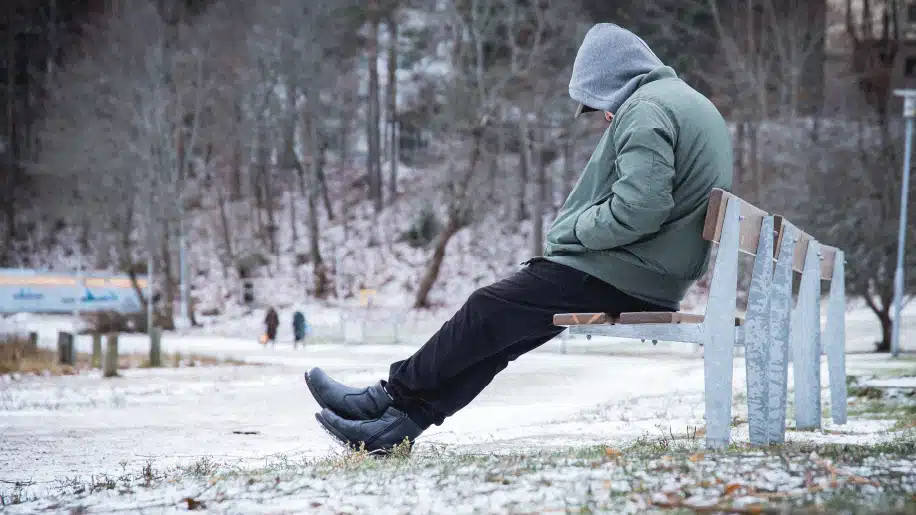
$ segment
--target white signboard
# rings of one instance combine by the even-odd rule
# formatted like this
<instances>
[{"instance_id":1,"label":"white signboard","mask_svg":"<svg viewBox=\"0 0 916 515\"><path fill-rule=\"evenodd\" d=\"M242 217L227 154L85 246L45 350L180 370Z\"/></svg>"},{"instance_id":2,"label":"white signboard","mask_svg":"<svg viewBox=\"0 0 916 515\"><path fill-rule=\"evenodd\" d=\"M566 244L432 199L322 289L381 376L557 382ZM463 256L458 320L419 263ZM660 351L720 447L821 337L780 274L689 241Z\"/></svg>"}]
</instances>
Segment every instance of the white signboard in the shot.
<instances>
[{"instance_id":1,"label":"white signboard","mask_svg":"<svg viewBox=\"0 0 916 515\"><path fill-rule=\"evenodd\" d=\"M129 276L87 272L80 274L73 272L53 272L25 269L0 269L0 313L71 313L75 310L82 312L112 311L122 313L139 313L143 309ZM146 289L146 277L138 277L138 286L142 289Z\"/></svg>"}]
</instances>

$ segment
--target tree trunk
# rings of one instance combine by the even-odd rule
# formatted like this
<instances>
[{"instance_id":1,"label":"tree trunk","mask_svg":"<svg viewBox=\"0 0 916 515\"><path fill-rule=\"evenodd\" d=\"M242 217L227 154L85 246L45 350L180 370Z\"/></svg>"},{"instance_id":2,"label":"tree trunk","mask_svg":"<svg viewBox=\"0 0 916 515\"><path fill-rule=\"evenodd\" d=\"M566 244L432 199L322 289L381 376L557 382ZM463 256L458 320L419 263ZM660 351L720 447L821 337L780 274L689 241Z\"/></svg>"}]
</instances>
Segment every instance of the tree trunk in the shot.
<instances>
[{"instance_id":1,"label":"tree trunk","mask_svg":"<svg viewBox=\"0 0 916 515\"><path fill-rule=\"evenodd\" d=\"M378 55L379 11L378 0L369 0L370 29L368 43L369 88L368 97L367 136L368 147L367 160L368 158L367 169L369 176L370 194L376 213L380 212L383 206L380 146L380 101L378 67Z\"/></svg>"},{"instance_id":2,"label":"tree trunk","mask_svg":"<svg viewBox=\"0 0 916 515\"><path fill-rule=\"evenodd\" d=\"M266 246L267 242L264 236L264 225L263 221L264 199L261 176L264 168L260 162L256 162L250 176L251 188L253 193L255 222L256 238Z\"/></svg>"},{"instance_id":3,"label":"tree trunk","mask_svg":"<svg viewBox=\"0 0 916 515\"><path fill-rule=\"evenodd\" d=\"M328 280L326 267L320 249L320 223L318 209L319 182L317 177L323 173L322 169L324 164L324 150L321 144L317 127L317 120L313 119L309 112L309 141L310 153L313 157L311 183L308 195L309 250L311 259L313 265L314 295L319 298L323 298L328 293Z\"/></svg>"},{"instance_id":4,"label":"tree trunk","mask_svg":"<svg viewBox=\"0 0 916 515\"><path fill-rule=\"evenodd\" d=\"M16 111L16 102L19 97L16 93L15 66L6 64L6 122L5 133L6 147L5 151L7 158L5 165L6 170L0 176L5 179L0 194L3 204L2 209L5 220L5 235L3 254L0 260L0 266L15 266L16 251L13 244L17 238L16 231L16 191L19 187L19 180L20 176L18 162L20 149L16 123L18 117ZM14 30L7 30L7 63L16 63L16 46L14 39Z\"/></svg>"},{"instance_id":5,"label":"tree trunk","mask_svg":"<svg viewBox=\"0 0 916 515\"><path fill-rule=\"evenodd\" d=\"M241 123L241 108L237 103L235 106L235 130L236 136L232 144L232 152L229 181L230 185L229 192L229 198L232 200L238 200L242 198L242 168L243 152L242 143L238 134Z\"/></svg>"},{"instance_id":6,"label":"tree trunk","mask_svg":"<svg viewBox=\"0 0 916 515\"><path fill-rule=\"evenodd\" d=\"M886 306L883 310L875 312L881 325L882 336L880 341L876 343L876 352L891 352L892 334L892 328L893 326L890 314L890 306Z\"/></svg>"},{"instance_id":7,"label":"tree trunk","mask_svg":"<svg viewBox=\"0 0 916 515\"><path fill-rule=\"evenodd\" d=\"M516 213L515 220L518 222L524 221L527 216L528 210L526 198L527 194L527 185L530 162L530 151L527 127L527 122L521 122L518 133L519 139L519 152L518 181L516 191L517 196L516 201Z\"/></svg>"},{"instance_id":8,"label":"tree trunk","mask_svg":"<svg viewBox=\"0 0 916 515\"><path fill-rule=\"evenodd\" d=\"M266 215L266 228L263 224L263 219L261 219L261 225L260 229L265 236L264 240L267 244L269 252L273 255L278 255L278 248L276 238L276 218L273 194L274 195L270 166L270 155L271 151L266 142L266 137L263 133L259 136L258 155L258 186L260 207L263 208Z\"/></svg>"},{"instance_id":9,"label":"tree trunk","mask_svg":"<svg viewBox=\"0 0 916 515\"><path fill-rule=\"evenodd\" d=\"M274 196L272 180L270 171L266 170L262 176L264 183L264 203L266 207L267 223L267 235L271 254L279 257L279 250L277 242L276 233L277 224L274 200Z\"/></svg>"},{"instance_id":10,"label":"tree trunk","mask_svg":"<svg viewBox=\"0 0 916 515\"><path fill-rule=\"evenodd\" d=\"M322 139L317 158L321 162L316 168L316 177L320 190L325 210L328 216L329 221L334 221L335 218L326 177L325 168L326 151L328 147L327 142Z\"/></svg>"},{"instance_id":11,"label":"tree trunk","mask_svg":"<svg viewBox=\"0 0 916 515\"><path fill-rule=\"evenodd\" d=\"M175 253L170 252L170 228L166 225L163 232L162 248L163 264L162 269L165 292L165 300L161 314L161 328L168 330L174 329L174 306L176 298L176 288L173 272L171 255Z\"/></svg>"},{"instance_id":12,"label":"tree trunk","mask_svg":"<svg viewBox=\"0 0 916 515\"><path fill-rule=\"evenodd\" d=\"M447 223L437 240L436 246L420 283L414 303L414 309L428 307L428 296L438 277L448 244L453 235L465 224L465 205L468 189L479 162L481 151L481 143L484 127L479 126L474 129L472 153L468 167L463 176L457 179L453 184L455 195L452 200Z\"/></svg>"},{"instance_id":13,"label":"tree trunk","mask_svg":"<svg viewBox=\"0 0 916 515\"><path fill-rule=\"evenodd\" d=\"M891 350L892 336L892 328L893 326L890 312L892 305L892 287L885 287L874 293L878 293L877 298L870 293L865 294L863 297L869 307L876 316L881 324L882 336L880 341L876 342L876 352L888 352Z\"/></svg>"},{"instance_id":14,"label":"tree trunk","mask_svg":"<svg viewBox=\"0 0 916 515\"><path fill-rule=\"evenodd\" d=\"M547 164L544 149L540 149L537 154L538 158L534 164L535 168L536 190L535 204L533 209L532 222L532 256L539 256L543 253L544 231L544 216L548 203L549 184L547 178L546 168ZM545 145L543 138L537 137L536 144Z\"/></svg>"},{"instance_id":15,"label":"tree trunk","mask_svg":"<svg viewBox=\"0 0 916 515\"><path fill-rule=\"evenodd\" d=\"M293 189L289 189L288 193L290 218L291 238L291 250L295 253L299 237L297 225L297 219L296 204L297 198Z\"/></svg>"},{"instance_id":16,"label":"tree trunk","mask_svg":"<svg viewBox=\"0 0 916 515\"><path fill-rule=\"evenodd\" d=\"M215 189L217 194L217 200L219 209L220 227L223 240L223 248L224 252L220 253L223 257L222 263L223 267L224 278L228 278L228 271L236 261L232 243L232 233L227 208L227 200L220 186L216 185Z\"/></svg>"},{"instance_id":17,"label":"tree trunk","mask_svg":"<svg viewBox=\"0 0 916 515\"><path fill-rule=\"evenodd\" d=\"M564 196L569 194L577 180L578 175L578 171L575 167L574 157L575 131L570 127L563 139L563 151L562 155L563 163L563 168L565 173L563 191ZM559 210L561 206L555 206L555 210Z\"/></svg>"},{"instance_id":18,"label":"tree trunk","mask_svg":"<svg viewBox=\"0 0 916 515\"><path fill-rule=\"evenodd\" d=\"M428 264L419 286L413 307L415 309L420 309L429 307L428 300L429 294L438 277L448 244L453 236L456 234L460 225L455 212L449 215L448 223L438 237L436 245L432 256Z\"/></svg>"},{"instance_id":19,"label":"tree trunk","mask_svg":"<svg viewBox=\"0 0 916 515\"><path fill-rule=\"evenodd\" d=\"M397 110L397 75L398 41L398 25L396 19L396 11L392 10L387 21L389 39L388 56L388 73L387 77L388 87L388 105L386 110L388 119L387 128L388 132L389 170L389 203L393 202L397 195L398 169Z\"/></svg>"}]
</instances>

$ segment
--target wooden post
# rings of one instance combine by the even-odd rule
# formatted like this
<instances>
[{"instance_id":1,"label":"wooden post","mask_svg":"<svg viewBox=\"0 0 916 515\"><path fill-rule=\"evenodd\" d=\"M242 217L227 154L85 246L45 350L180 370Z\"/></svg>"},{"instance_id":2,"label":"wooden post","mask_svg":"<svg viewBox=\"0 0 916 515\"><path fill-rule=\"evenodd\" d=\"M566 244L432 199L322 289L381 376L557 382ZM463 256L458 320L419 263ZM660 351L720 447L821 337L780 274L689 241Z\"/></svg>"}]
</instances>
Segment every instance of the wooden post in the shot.
<instances>
[{"instance_id":1,"label":"wooden post","mask_svg":"<svg viewBox=\"0 0 916 515\"><path fill-rule=\"evenodd\" d=\"M25 350L25 355L32 355L38 352L38 332L30 332L27 346Z\"/></svg>"},{"instance_id":2,"label":"wooden post","mask_svg":"<svg viewBox=\"0 0 916 515\"><path fill-rule=\"evenodd\" d=\"M92 355L91 368L95 369L98 368L102 368L102 361L103 357L102 346L102 335L99 333L92 333Z\"/></svg>"},{"instance_id":3,"label":"wooden post","mask_svg":"<svg viewBox=\"0 0 916 515\"><path fill-rule=\"evenodd\" d=\"M58 360L61 365L74 365L75 355L73 341L73 334L68 332L60 331L58 334Z\"/></svg>"},{"instance_id":4,"label":"wooden post","mask_svg":"<svg viewBox=\"0 0 916 515\"><path fill-rule=\"evenodd\" d=\"M150 367L162 367L161 358L161 339L162 333L160 328L154 327L150 329Z\"/></svg>"},{"instance_id":5,"label":"wooden post","mask_svg":"<svg viewBox=\"0 0 916 515\"><path fill-rule=\"evenodd\" d=\"M107 346L104 359L104 366L103 377L114 377L118 375L118 333L111 333L107 335Z\"/></svg>"}]
</instances>

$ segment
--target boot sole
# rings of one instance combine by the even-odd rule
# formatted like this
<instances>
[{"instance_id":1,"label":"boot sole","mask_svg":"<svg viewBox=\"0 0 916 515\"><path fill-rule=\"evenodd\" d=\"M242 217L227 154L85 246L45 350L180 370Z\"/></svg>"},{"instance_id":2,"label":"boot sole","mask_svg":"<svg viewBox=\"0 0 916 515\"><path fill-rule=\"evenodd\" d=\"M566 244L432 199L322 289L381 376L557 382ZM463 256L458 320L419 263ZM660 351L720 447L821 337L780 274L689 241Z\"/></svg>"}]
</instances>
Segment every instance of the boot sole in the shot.
<instances>
[{"instance_id":1,"label":"boot sole","mask_svg":"<svg viewBox=\"0 0 916 515\"><path fill-rule=\"evenodd\" d=\"M310 380L309 375L307 370L304 375L305 381L308 388L311 394L316 401L322 409L330 409L317 392L313 386Z\"/></svg>"},{"instance_id":2,"label":"boot sole","mask_svg":"<svg viewBox=\"0 0 916 515\"><path fill-rule=\"evenodd\" d=\"M335 440L336 440L338 444L348 450L357 451L360 449L360 442L353 443L323 418L319 412L315 413L315 417L318 421L325 432ZM374 451L367 451L370 456L382 457L388 454L383 450L376 450Z\"/></svg>"},{"instance_id":3,"label":"boot sole","mask_svg":"<svg viewBox=\"0 0 916 515\"><path fill-rule=\"evenodd\" d=\"M332 426L322 417L320 411L314 415L316 419L327 434L332 437L341 445L345 447L349 447L353 444L347 438Z\"/></svg>"},{"instance_id":4,"label":"boot sole","mask_svg":"<svg viewBox=\"0 0 916 515\"><path fill-rule=\"evenodd\" d=\"M350 440L341 433L322 417L320 412L315 413L315 417L324 431L335 440L338 444L347 449L353 451L359 451L361 442L354 442ZM367 451L368 455L379 458L387 457L390 453L390 451L383 449L378 449L371 451ZM411 443L411 451L412 449L412 441Z\"/></svg>"}]
</instances>

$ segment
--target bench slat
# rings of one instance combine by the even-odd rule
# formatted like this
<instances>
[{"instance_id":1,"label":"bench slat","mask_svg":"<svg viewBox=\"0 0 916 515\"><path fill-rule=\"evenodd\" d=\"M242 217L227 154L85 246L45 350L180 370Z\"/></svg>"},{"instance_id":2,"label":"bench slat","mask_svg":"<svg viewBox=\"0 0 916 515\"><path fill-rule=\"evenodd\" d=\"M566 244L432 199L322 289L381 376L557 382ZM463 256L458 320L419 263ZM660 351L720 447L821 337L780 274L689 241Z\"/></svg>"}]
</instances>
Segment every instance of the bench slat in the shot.
<instances>
[{"instance_id":1,"label":"bench slat","mask_svg":"<svg viewBox=\"0 0 916 515\"><path fill-rule=\"evenodd\" d=\"M622 313L617 321L620 324L638 324L661 323L702 323L704 319L703 315L675 312L631 312L627 313Z\"/></svg>"},{"instance_id":2,"label":"bench slat","mask_svg":"<svg viewBox=\"0 0 916 515\"><path fill-rule=\"evenodd\" d=\"M555 314L553 318L553 324L558 326L579 325L608 324L611 319L606 313L566 313L564 314Z\"/></svg>"},{"instance_id":3,"label":"bench slat","mask_svg":"<svg viewBox=\"0 0 916 515\"><path fill-rule=\"evenodd\" d=\"M814 239L813 237L796 226L796 232L798 236L794 252L793 261L793 270L798 273L802 273L804 268L804 263L806 258L808 243ZM820 247L821 256L820 271L820 276L821 280L828 281L832 279L836 253L838 249L834 247L818 242ZM785 233L784 228L784 222L786 218L780 215L774 215L774 225L778 234L775 248L779 248Z\"/></svg>"},{"instance_id":4,"label":"bench slat","mask_svg":"<svg viewBox=\"0 0 916 515\"><path fill-rule=\"evenodd\" d=\"M703 232L703 239L719 244L723 228L728 199L734 199L740 202L741 206L740 212L739 249L743 254L756 255L763 218L769 216L767 212L722 189L715 188L710 192Z\"/></svg>"},{"instance_id":5,"label":"bench slat","mask_svg":"<svg viewBox=\"0 0 916 515\"><path fill-rule=\"evenodd\" d=\"M677 312L629 312L623 313L616 319L605 313L573 313L555 314L553 318L553 324L559 326L603 325L601 324L622 325L659 324L702 323L705 317L697 314ZM744 318L740 316L735 316L735 325L740 326L744 324Z\"/></svg>"}]
</instances>

